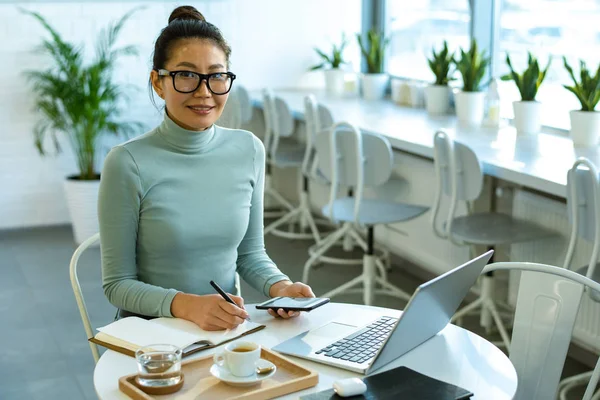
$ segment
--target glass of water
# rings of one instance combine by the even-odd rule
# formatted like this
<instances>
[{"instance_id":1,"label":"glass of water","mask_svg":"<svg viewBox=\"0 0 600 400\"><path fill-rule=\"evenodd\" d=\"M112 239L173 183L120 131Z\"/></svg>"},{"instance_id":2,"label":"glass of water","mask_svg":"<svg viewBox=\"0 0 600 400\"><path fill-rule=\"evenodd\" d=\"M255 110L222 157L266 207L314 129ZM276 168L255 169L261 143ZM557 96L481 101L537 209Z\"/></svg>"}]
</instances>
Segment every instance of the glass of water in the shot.
<instances>
[{"instance_id":1,"label":"glass of water","mask_svg":"<svg viewBox=\"0 0 600 400\"><path fill-rule=\"evenodd\" d=\"M176 385L181 381L181 364L182 350L177 346L166 344L155 344L139 348L135 354L137 362L138 371L137 384L148 387L164 387Z\"/></svg>"}]
</instances>

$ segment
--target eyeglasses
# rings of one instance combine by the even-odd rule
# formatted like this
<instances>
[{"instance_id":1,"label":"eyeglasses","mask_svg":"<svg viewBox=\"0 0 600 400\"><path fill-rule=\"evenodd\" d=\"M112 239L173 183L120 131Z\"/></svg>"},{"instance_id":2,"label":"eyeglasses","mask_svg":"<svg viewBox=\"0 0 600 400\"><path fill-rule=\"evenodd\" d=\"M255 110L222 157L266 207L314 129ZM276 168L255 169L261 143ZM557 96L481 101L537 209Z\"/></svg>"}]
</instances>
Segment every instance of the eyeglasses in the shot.
<instances>
[{"instance_id":1,"label":"eyeglasses","mask_svg":"<svg viewBox=\"0 0 600 400\"><path fill-rule=\"evenodd\" d=\"M206 80L208 90L216 95L222 95L226 94L231 90L232 84L236 77L236 75L230 72L222 72L207 74L201 74L191 71L170 71L163 69L158 69L157 72L159 76L170 76L172 77L175 90L181 93L190 93L196 91L200 86L202 81Z\"/></svg>"}]
</instances>

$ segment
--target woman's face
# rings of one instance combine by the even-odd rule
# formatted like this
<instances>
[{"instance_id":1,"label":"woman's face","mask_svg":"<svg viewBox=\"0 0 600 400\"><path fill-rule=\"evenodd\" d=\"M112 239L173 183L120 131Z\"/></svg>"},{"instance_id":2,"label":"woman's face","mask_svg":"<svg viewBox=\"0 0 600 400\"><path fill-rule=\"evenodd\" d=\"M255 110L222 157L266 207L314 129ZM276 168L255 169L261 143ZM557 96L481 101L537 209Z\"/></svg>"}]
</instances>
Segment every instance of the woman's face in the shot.
<instances>
[{"instance_id":1,"label":"woman's face","mask_svg":"<svg viewBox=\"0 0 600 400\"><path fill-rule=\"evenodd\" d=\"M215 95L207 88L207 81L203 80L199 87L192 93L181 93L175 90L172 76L160 76L154 69L151 73L151 79L154 90L165 102L169 117L180 126L185 129L199 131L209 128L220 117L229 94L221 95ZM169 71L190 71L202 74L207 74L219 72L227 72L227 62L225 54L221 49L210 41L199 39L182 39L174 44L164 68Z\"/></svg>"}]
</instances>

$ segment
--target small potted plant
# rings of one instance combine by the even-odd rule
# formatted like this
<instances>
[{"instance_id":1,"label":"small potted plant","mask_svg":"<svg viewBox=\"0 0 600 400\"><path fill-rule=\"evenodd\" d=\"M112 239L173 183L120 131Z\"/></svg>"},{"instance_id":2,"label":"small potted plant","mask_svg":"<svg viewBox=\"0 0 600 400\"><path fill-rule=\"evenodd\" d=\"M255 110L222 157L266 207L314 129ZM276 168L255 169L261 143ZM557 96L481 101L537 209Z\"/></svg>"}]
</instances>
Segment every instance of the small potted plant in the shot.
<instances>
[{"instance_id":1,"label":"small potted plant","mask_svg":"<svg viewBox=\"0 0 600 400\"><path fill-rule=\"evenodd\" d=\"M432 56L428 61L429 66L435 77L435 82L427 87L425 91L426 108L429 114L444 114L448 113L450 101L450 89L448 85L449 81L452 80L453 54L449 52L447 42L444 41L442 49L436 53L435 48L432 51Z\"/></svg>"},{"instance_id":2,"label":"small potted plant","mask_svg":"<svg viewBox=\"0 0 600 400\"><path fill-rule=\"evenodd\" d=\"M528 51L528 65L522 74L517 73L514 69L509 55L506 56L506 62L510 70L509 74L502 76L501 79L506 81L510 80L514 81L520 93L521 101L517 101L513 102L514 116L514 125L519 133L535 133L539 132L541 125L541 103L535 100L539 88L545 78L551 63L551 57L545 69L541 70L537 59Z\"/></svg>"},{"instance_id":3,"label":"small potted plant","mask_svg":"<svg viewBox=\"0 0 600 400\"><path fill-rule=\"evenodd\" d=\"M570 111L571 128L571 136L575 145L580 146L597 146L600 135L600 113L595 111L596 106L600 100L600 65L597 69L595 75L591 75L584 61L580 60L580 80L576 78L572 68L563 55L564 66L574 82L574 86L563 85L566 89L575 94L581 104L581 110L574 110Z\"/></svg>"},{"instance_id":4,"label":"small potted plant","mask_svg":"<svg viewBox=\"0 0 600 400\"><path fill-rule=\"evenodd\" d=\"M462 90L455 94L456 114L460 124L472 126L479 126L483 120L485 99L485 93L482 89L482 81L484 77L490 61L489 57L485 57L485 52L480 53L475 39L472 39L469 51L460 48L460 57L454 61L456 68L462 77L463 83Z\"/></svg>"},{"instance_id":5,"label":"small potted plant","mask_svg":"<svg viewBox=\"0 0 600 400\"><path fill-rule=\"evenodd\" d=\"M314 49L323 61L319 64L312 67L311 70L324 69L326 91L333 96L341 96L344 92L345 79L344 81L345 72L341 69L340 70L341 65L346 63L343 57L343 52L347 44L347 41L345 35L343 35L341 44L338 46L334 44L331 51L331 55L326 54L317 48Z\"/></svg>"},{"instance_id":6,"label":"small potted plant","mask_svg":"<svg viewBox=\"0 0 600 400\"><path fill-rule=\"evenodd\" d=\"M367 73L362 75L362 93L364 98L368 100L378 100L384 97L389 78L387 74L383 73L385 49L389 43L389 38L384 38L382 34L372 29L367 33L366 41L362 38L360 34L356 35L361 52L367 63Z\"/></svg>"},{"instance_id":7,"label":"small potted plant","mask_svg":"<svg viewBox=\"0 0 600 400\"><path fill-rule=\"evenodd\" d=\"M138 54L133 46L115 48L120 31L132 13L128 13L107 29L102 31L96 49L96 57L89 64L84 65L84 55L80 47L64 41L58 32L38 13L23 10L41 23L50 37L44 40L41 46L41 51L49 55L52 62L42 70L28 71L25 74L32 86L35 108L41 117L34 129L35 145L41 155L46 154L45 145L48 135L56 146L56 150L60 151L58 134L64 134L72 147L79 171L76 175L67 177L64 185L76 243L79 244L98 231L97 202L100 176L97 170L98 149L104 136L108 134L128 136L139 130L141 124L124 121L121 116L126 98L125 85L119 85L114 81L113 74L120 56L133 55Z\"/></svg>"}]
</instances>

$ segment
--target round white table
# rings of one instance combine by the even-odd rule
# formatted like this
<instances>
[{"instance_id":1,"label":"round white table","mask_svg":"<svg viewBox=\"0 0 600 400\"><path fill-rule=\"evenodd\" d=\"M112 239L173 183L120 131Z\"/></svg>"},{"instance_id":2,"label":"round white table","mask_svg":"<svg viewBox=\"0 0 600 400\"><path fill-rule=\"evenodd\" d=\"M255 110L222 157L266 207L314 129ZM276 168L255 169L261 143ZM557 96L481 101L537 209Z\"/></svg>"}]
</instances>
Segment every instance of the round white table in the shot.
<instances>
[{"instance_id":1,"label":"round white table","mask_svg":"<svg viewBox=\"0 0 600 400\"><path fill-rule=\"evenodd\" d=\"M391 363L389 367L405 366L434 378L468 389L474 393L474 400L512 399L517 390L517 375L513 365L505 354L490 342L471 332L454 325L448 325L442 332ZM351 317L360 320L374 319L383 315L398 317L402 311L365 306L335 303L332 303L290 320L274 319L264 311L257 310L251 305L247 307L253 321L267 325L266 328L245 338L269 348L308 329L322 325L330 321L334 317ZM129 399L118 388L118 379L122 376L136 373L136 363L134 358L113 351L107 350L101 357L95 368L94 375L94 385L100 400ZM319 373L319 382L317 386L282 397L284 399L297 399L299 396L331 388L334 381L338 379L360 375L356 373L298 358L292 357L294 361ZM211 349L189 357L203 357L217 350Z\"/></svg>"}]
</instances>

